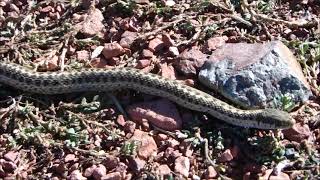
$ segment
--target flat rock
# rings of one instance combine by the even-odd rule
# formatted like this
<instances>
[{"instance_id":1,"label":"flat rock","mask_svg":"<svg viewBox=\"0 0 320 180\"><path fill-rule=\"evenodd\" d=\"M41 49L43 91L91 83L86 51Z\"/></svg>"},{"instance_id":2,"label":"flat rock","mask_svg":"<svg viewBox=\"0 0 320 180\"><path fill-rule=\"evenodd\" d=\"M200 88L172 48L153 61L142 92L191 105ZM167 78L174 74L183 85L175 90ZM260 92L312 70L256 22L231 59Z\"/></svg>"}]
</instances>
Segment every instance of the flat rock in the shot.
<instances>
[{"instance_id":1,"label":"flat rock","mask_svg":"<svg viewBox=\"0 0 320 180\"><path fill-rule=\"evenodd\" d=\"M199 79L202 83L218 92L228 99L239 105L246 107L281 107L280 98L287 94L293 95L292 100L296 103L305 101L312 95L307 82L297 61L289 49L280 41L275 41L264 44L248 44L244 43L232 44L226 44L215 51L213 53L207 62L204 64L199 73Z\"/></svg>"},{"instance_id":2,"label":"flat rock","mask_svg":"<svg viewBox=\"0 0 320 180\"><path fill-rule=\"evenodd\" d=\"M301 142L305 139L306 139L313 134L312 133L309 128L309 126L305 124L303 125L299 123L295 123L292 128L283 130L283 133L286 138L292 141Z\"/></svg>"},{"instance_id":3,"label":"flat rock","mask_svg":"<svg viewBox=\"0 0 320 180\"><path fill-rule=\"evenodd\" d=\"M183 175L186 179L189 176L190 162L189 158L182 156L179 157L175 159L174 171L177 173Z\"/></svg>"},{"instance_id":4,"label":"flat rock","mask_svg":"<svg viewBox=\"0 0 320 180\"><path fill-rule=\"evenodd\" d=\"M135 130L133 136L129 139L132 140L140 142L140 145L138 149L138 156L143 159L147 159L151 156L156 153L157 149L157 145L154 139L146 132L139 130Z\"/></svg>"},{"instance_id":5,"label":"flat rock","mask_svg":"<svg viewBox=\"0 0 320 180\"><path fill-rule=\"evenodd\" d=\"M196 47L192 47L191 49L188 49L184 51L178 56L177 60L174 64L177 70L178 70L187 76L192 76L196 75L204 63L206 60L207 62L207 55L203 53Z\"/></svg>"},{"instance_id":6,"label":"flat rock","mask_svg":"<svg viewBox=\"0 0 320 180\"><path fill-rule=\"evenodd\" d=\"M101 37L103 36L103 31L104 33L105 28L102 22L104 19L103 15L101 11L97 9L94 10L88 14L83 23L80 23L76 25L76 28L86 37L91 37L97 35Z\"/></svg>"},{"instance_id":7,"label":"flat rock","mask_svg":"<svg viewBox=\"0 0 320 180\"><path fill-rule=\"evenodd\" d=\"M162 129L171 131L180 129L182 125L182 121L178 111L175 105L170 101L166 99L161 99L159 100L146 102L138 103L128 106L127 111L131 118L135 121L141 123L143 119L147 119L150 123Z\"/></svg>"}]
</instances>

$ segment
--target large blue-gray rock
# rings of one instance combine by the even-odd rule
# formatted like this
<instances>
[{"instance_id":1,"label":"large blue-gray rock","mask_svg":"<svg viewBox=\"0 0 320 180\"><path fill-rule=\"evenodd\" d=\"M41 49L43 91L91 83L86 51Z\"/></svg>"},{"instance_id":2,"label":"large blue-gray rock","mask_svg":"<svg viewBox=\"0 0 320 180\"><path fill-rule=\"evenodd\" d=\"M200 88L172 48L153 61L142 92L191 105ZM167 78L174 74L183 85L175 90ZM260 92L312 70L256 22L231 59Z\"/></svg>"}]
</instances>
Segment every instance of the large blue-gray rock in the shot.
<instances>
[{"instance_id":1,"label":"large blue-gray rock","mask_svg":"<svg viewBox=\"0 0 320 180\"><path fill-rule=\"evenodd\" d=\"M230 44L226 44L215 51L213 53L207 62L202 67L199 73L199 81L218 92L222 95L236 104L245 107L278 107L282 105L279 101L284 96L290 96L294 103L306 101L312 94L309 86L303 74L300 66L291 52L281 41L275 41L264 44L248 44L244 43Z\"/></svg>"}]
</instances>

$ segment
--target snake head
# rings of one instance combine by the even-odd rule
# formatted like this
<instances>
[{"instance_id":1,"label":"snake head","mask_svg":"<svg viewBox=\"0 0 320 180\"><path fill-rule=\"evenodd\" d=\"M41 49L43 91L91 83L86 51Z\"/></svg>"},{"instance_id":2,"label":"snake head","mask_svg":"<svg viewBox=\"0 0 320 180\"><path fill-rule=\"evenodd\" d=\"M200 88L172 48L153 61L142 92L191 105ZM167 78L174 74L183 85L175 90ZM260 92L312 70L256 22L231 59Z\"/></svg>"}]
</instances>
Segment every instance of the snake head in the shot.
<instances>
[{"instance_id":1,"label":"snake head","mask_svg":"<svg viewBox=\"0 0 320 180\"><path fill-rule=\"evenodd\" d=\"M261 123L265 124L267 128L265 129L286 129L290 128L295 124L295 120L292 118L288 112L283 111L275 109L265 109L257 116L257 120Z\"/></svg>"}]
</instances>

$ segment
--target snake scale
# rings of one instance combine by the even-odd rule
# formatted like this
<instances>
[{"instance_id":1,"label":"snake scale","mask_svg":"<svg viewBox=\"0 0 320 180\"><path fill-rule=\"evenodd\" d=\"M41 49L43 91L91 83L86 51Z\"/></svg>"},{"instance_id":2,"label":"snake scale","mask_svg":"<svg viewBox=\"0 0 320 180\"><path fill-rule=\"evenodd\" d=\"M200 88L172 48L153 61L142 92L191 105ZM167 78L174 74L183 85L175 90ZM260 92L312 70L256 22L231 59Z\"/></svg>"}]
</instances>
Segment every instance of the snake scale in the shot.
<instances>
[{"instance_id":1,"label":"snake scale","mask_svg":"<svg viewBox=\"0 0 320 180\"><path fill-rule=\"evenodd\" d=\"M15 64L1 61L0 64L0 83L8 85L27 92L42 94L58 94L89 91L108 91L120 89L131 89L145 93L166 98L186 108L193 110L210 114L214 117L233 125L244 127L263 129L283 129L290 128L295 122L287 112L274 109L267 109L245 110L239 109L224 102L208 94L196 89L180 83L178 81L170 80L152 73L145 73L133 68L97 69L85 69L80 71L60 72L36 72Z\"/></svg>"}]
</instances>

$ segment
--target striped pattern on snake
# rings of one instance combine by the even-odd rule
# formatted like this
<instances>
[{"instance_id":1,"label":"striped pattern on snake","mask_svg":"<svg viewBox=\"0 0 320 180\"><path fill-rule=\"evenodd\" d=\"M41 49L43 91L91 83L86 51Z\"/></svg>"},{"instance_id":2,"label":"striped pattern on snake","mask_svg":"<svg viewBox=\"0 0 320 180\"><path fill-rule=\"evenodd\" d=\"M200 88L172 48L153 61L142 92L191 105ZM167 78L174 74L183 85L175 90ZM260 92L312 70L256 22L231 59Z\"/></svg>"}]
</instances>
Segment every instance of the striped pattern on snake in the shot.
<instances>
[{"instance_id":1,"label":"striped pattern on snake","mask_svg":"<svg viewBox=\"0 0 320 180\"><path fill-rule=\"evenodd\" d=\"M2 83L27 92L43 94L58 94L89 91L110 91L120 89L133 89L141 92L166 98L186 108L210 114L214 117L233 125L244 127L263 129L283 129L290 128L295 122L288 113L280 110L270 109L242 110L228 104L208 94L194 88L182 84L177 81L167 79L152 73L144 73L136 69L132 68L98 69L85 69L80 71L60 72L36 72L12 63L0 62L0 83Z\"/></svg>"}]
</instances>

